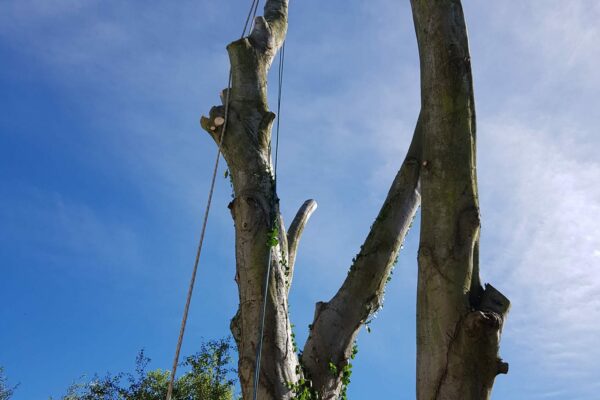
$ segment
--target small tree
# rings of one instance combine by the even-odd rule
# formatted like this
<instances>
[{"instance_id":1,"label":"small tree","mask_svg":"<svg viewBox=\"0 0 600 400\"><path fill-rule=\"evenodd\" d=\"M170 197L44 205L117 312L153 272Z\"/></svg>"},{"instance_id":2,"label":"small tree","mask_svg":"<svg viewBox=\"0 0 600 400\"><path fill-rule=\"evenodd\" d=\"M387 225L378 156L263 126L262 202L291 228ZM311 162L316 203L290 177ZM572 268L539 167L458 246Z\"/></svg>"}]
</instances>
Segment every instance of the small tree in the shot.
<instances>
[{"instance_id":1,"label":"small tree","mask_svg":"<svg viewBox=\"0 0 600 400\"><path fill-rule=\"evenodd\" d=\"M9 386L8 381L4 373L4 368L0 366L0 400L9 400L12 396L14 393L14 391L18 385L16 386Z\"/></svg>"},{"instance_id":2,"label":"small tree","mask_svg":"<svg viewBox=\"0 0 600 400\"><path fill-rule=\"evenodd\" d=\"M231 344L228 340L214 340L203 344L199 352L186 358L182 365L190 369L175 381L172 400L234 400L234 381L231 377L233 370L230 366L231 358L230 354ZM150 360L141 350L136 359L136 374L126 373L120 373L116 375L108 374L101 378L97 377L88 382L73 384L61 400L165 400L170 376L170 371L157 370L145 371Z\"/></svg>"}]
</instances>

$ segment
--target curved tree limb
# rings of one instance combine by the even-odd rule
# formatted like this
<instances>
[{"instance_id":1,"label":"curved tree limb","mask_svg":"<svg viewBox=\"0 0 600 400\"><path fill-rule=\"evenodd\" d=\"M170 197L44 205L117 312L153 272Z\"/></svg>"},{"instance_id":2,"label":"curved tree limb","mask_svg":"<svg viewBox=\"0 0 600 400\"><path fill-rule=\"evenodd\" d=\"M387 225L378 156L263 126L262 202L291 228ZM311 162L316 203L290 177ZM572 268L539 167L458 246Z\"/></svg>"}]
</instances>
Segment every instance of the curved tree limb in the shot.
<instances>
[{"instance_id":1,"label":"curved tree limb","mask_svg":"<svg viewBox=\"0 0 600 400\"><path fill-rule=\"evenodd\" d=\"M385 285L389 277L402 243L409 229L420 202L419 180L421 165L421 126L419 118L407 156L392 184L386 199L360 251L354 260L347 277L335 296L327 303L317 303L314 320L301 358L308 376L312 379L314 388L320 399L336 399L342 389L341 372L350 358L354 341L361 327L367 320L382 304ZM336 366L337 375L331 373L330 363Z\"/></svg>"},{"instance_id":2,"label":"curved tree limb","mask_svg":"<svg viewBox=\"0 0 600 400\"><path fill-rule=\"evenodd\" d=\"M231 91L222 96L223 104L228 97L228 123L221 149L230 171L235 196L230 205L236 231L236 280L238 284L240 307L230 326L239 350L239 374L244 398L251 398L253 374L265 273L270 254L272 271L267 296L263 359L260 372L259 399L290 399L304 371L313 384L312 389L320 399L335 399L341 392L343 367L348 363L353 343L361 326L381 306L385 285L399 250L423 196L423 215L419 256L418 319L418 400L450 398L471 400L488 398L495 374L507 372L508 366L497 357L499 337L509 305L509 301L490 285L480 286L478 270L479 213L475 172L475 120L469 54L460 0L411 0L418 40L422 75L422 108L410 148L381 209L342 286L330 301L318 303L308 339L304 347L302 368L295 353L288 311L288 290L301 233L314 207L307 202L300 210L286 235L279 211L270 152L271 130L275 115L269 110L267 100L267 73L287 31L288 0L267 0L263 17L257 17L250 36L233 42L227 47L231 65ZM201 126L218 142L225 119L224 105L211 108L208 116L201 119ZM278 221L277 244L273 245L272 221Z\"/></svg>"}]
</instances>

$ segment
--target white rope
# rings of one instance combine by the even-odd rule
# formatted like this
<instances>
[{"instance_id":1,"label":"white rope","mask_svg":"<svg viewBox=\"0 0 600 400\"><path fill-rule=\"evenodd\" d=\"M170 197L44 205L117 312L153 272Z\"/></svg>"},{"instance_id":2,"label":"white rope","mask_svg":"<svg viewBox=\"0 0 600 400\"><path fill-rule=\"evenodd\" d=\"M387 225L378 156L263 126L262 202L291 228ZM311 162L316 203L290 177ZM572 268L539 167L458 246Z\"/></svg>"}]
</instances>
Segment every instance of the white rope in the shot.
<instances>
[{"instance_id":1,"label":"white rope","mask_svg":"<svg viewBox=\"0 0 600 400\"><path fill-rule=\"evenodd\" d=\"M196 278L198 266L204 240L209 213L212 201L221 152L222 145L227 126L229 113L229 103L232 81L232 73L230 70L225 103L224 120L221 133L218 144L217 155L215 160L208 198L203 220L201 232L192 273L189 285L179 334L169 383L167 393L166 400L171 400L173 392L173 388L182 344L186 326L192 296ZM259 0L253 0L250 10L247 17L241 37L245 36L249 24L250 18L254 19L257 11Z\"/></svg>"}]
</instances>

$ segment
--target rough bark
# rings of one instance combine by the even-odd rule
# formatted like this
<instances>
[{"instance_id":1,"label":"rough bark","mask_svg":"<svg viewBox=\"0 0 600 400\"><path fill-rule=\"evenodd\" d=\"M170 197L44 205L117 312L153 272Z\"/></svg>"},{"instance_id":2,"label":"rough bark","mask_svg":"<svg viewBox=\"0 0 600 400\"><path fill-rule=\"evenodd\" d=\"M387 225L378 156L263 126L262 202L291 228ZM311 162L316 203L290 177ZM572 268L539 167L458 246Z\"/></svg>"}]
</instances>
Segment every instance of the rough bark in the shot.
<instances>
[{"instance_id":1,"label":"rough bark","mask_svg":"<svg viewBox=\"0 0 600 400\"><path fill-rule=\"evenodd\" d=\"M276 53L282 44L287 30L287 14L288 2L284 0L268 0L264 9L264 15L255 19L254 27L249 36L227 45L231 67L231 88L228 94L225 90L221 97L223 102L229 100L226 129L221 146L221 151L227 163L233 184L234 198L229 207L235 224L236 276L239 292L239 308L231 323L231 329L237 345L239 354L238 370L243 397L251 400L253 393L253 379L264 285L269 256L271 251L271 270L268 293L258 395L258 399L290 399L292 394L287 384L297 382L298 360L292 340L287 301L288 287L286 282L290 277L286 232L279 214L278 200L274 186L273 168L270 151L271 129L275 115L269 110L267 102L267 74ZM225 104L212 108L208 117L201 118L201 125L219 145L225 117ZM270 236L277 231L277 244L269 247ZM293 240L296 247L299 234Z\"/></svg>"},{"instance_id":2,"label":"rough bark","mask_svg":"<svg viewBox=\"0 0 600 400\"><path fill-rule=\"evenodd\" d=\"M450 399L479 400L489 398L495 375L507 372L507 364L502 362L497 355L500 333L510 302L489 284L484 290L479 283L478 244L480 225L475 156L475 113L470 61L466 28L460 0L411 0L420 56L421 78L423 149L423 166L421 174L422 202L417 299L417 396L418 400Z\"/></svg>"},{"instance_id":3,"label":"rough bark","mask_svg":"<svg viewBox=\"0 0 600 400\"><path fill-rule=\"evenodd\" d=\"M287 1L270 1L265 4L264 17L258 17L250 36L234 42L228 46L232 75L231 91L222 93L223 106L212 107L208 117L201 118L201 125L219 145L222 127L227 126L220 149L228 165L234 189L234 199L230 205L236 231L236 280L238 284L240 307L230 326L239 350L239 375L244 399L252 398L252 379L255 362L264 279L270 250L272 262L260 376L259 399L286 399L303 391L321 399L337 398L342 388L342 374L331 374L329 361L342 370L350 355L352 345L360 327L382 304L384 286L419 203L420 134L417 127L408 155L393 183L387 198L346 280L336 296L328 303L319 303L314 325L305 348L306 366L301 366L295 352L288 314L288 293L292 278L299 239L307 220L316 207L316 202L309 200L300 209L287 235L280 216L274 186L270 153L271 128L275 115L268 109L266 86L267 72L284 39L287 28ZM270 249L266 244L273 220L278 221L278 244ZM229 99L228 120L225 124L225 99Z\"/></svg>"}]
</instances>

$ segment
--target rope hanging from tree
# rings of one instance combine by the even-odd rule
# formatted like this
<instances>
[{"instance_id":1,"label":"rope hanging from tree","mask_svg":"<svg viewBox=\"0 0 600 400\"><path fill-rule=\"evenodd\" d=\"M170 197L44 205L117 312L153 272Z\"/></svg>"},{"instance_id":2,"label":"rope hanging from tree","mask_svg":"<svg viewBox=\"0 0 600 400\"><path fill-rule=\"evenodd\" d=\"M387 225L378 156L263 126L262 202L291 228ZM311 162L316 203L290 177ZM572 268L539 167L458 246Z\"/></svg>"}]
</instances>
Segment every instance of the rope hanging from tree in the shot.
<instances>
[{"instance_id":1,"label":"rope hanging from tree","mask_svg":"<svg viewBox=\"0 0 600 400\"><path fill-rule=\"evenodd\" d=\"M166 400L172 400L173 388L182 344L184 335L199 262L206 230L207 223L215 187L223 140L227 127L229 112L229 101L232 83L232 73L230 69L227 90L225 97L225 107L221 134L219 138L217 152L205 211L199 240L183 313L170 379L167 392ZM255 368L254 389L253 399L257 399L264 330L266 307L272 257L272 252L270 249L265 281L259 336ZM277 115L274 172L273 197L272 210L275 210L276 202L277 169L278 157L281 102L282 95L283 69L285 46L285 42L280 49L279 57ZM250 32L252 28L251 22L255 19L260 0L253 0L245 22L241 38L245 37L250 25ZM274 230L277 222L273 220L270 228Z\"/></svg>"},{"instance_id":2,"label":"rope hanging from tree","mask_svg":"<svg viewBox=\"0 0 600 400\"><path fill-rule=\"evenodd\" d=\"M260 369L264 332L266 309L272 258L272 250L270 247L268 255L267 267L263 292L262 308L261 313L260 326L255 364L255 371L253 389L253 400L257 400L259 380L260 380ZM278 85L277 118L276 129L274 172L274 179L272 199L271 209L276 211L276 204L277 200L276 196L277 178L278 151L279 143L280 119L284 61L285 53L285 41L280 49L279 58ZM279 220L276 214L271 222L270 232L281 231L277 226Z\"/></svg>"}]
</instances>

